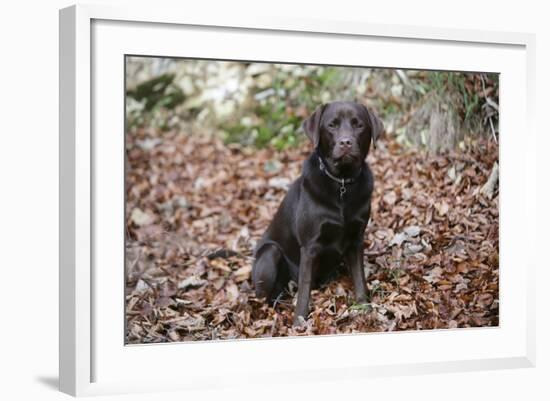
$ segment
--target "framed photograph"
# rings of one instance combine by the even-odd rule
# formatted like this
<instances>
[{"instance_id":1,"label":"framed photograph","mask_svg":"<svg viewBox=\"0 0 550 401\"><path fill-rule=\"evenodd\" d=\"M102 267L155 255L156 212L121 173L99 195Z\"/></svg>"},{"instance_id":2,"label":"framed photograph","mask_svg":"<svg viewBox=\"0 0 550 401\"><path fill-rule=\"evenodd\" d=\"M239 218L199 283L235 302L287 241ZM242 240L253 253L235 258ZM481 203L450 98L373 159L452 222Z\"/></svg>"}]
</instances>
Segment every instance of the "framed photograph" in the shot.
<instances>
[{"instance_id":1,"label":"framed photograph","mask_svg":"<svg viewBox=\"0 0 550 401\"><path fill-rule=\"evenodd\" d=\"M534 259L529 235L535 227L535 140L533 128L534 42L533 35L309 20L248 18L222 21L208 16L134 8L116 9L103 6L74 6L60 11L60 390L75 395L195 389L235 385L243 375L257 382L337 379L534 366Z\"/></svg>"}]
</instances>

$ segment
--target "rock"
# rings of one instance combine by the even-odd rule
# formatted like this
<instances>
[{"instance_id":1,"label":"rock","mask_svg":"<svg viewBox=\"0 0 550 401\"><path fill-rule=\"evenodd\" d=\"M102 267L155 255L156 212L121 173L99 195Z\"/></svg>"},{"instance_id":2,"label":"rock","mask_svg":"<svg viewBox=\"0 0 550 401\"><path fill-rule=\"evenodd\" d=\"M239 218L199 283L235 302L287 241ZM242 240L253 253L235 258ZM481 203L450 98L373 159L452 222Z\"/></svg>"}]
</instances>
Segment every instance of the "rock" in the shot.
<instances>
[{"instance_id":1,"label":"rock","mask_svg":"<svg viewBox=\"0 0 550 401\"><path fill-rule=\"evenodd\" d=\"M230 100L226 100L226 101L215 102L213 106L214 110L214 111L219 118L224 118L234 114L235 110L236 110L236 106L235 102Z\"/></svg>"},{"instance_id":2,"label":"rock","mask_svg":"<svg viewBox=\"0 0 550 401\"><path fill-rule=\"evenodd\" d=\"M261 89L264 89L270 87L272 84L273 83L271 75L266 73L259 76L256 82L256 86Z\"/></svg>"},{"instance_id":3,"label":"rock","mask_svg":"<svg viewBox=\"0 0 550 401\"><path fill-rule=\"evenodd\" d=\"M184 94L187 96L194 94L195 90L195 88L193 84L193 81L189 75L186 75L180 79L178 83L179 86Z\"/></svg>"},{"instance_id":4,"label":"rock","mask_svg":"<svg viewBox=\"0 0 550 401\"><path fill-rule=\"evenodd\" d=\"M240 124L246 127L251 127L253 124L253 120L252 118L248 116L241 117Z\"/></svg>"},{"instance_id":5,"label":"rock","mask_svg":"<svg viewBox=\"0 0 550 401\"><path fill-rule=\"evenodd\" d=\"M251 63L247 68L245 72L248 75L253 76L258 75L269 72L271 68L271 65L267 63Z\"/></svg>"},{"instance_id":6,"label":"rock","mask_svg":"<svg viewBox=\"0 0 550 401\"><path fill-rule=\"evenodd\" d=\"M272 96L276 93L275 89L271 88L264 90L255 94L254 97L255 100L260 101Z\"/></svg>"}]
</instances>

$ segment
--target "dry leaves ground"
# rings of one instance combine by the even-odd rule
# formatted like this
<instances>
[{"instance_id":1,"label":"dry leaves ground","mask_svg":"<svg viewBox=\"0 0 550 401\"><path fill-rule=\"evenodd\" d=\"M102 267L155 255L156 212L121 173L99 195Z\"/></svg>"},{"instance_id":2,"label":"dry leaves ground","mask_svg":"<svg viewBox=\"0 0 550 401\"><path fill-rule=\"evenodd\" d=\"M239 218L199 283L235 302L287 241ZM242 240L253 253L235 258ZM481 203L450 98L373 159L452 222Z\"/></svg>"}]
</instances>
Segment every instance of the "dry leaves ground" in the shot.
<instances>
[{"instance_id":1,"label":"dry leaves ground","mask_svg":"<svg viewBox=\"0 0 550 401\"><path fill-rule=\"evenodd\" d=\"M274 307L255 299L250 280L253 248L273 215L289 183L299 175L302 163L310 150L309 142L285 151L259 150L224 144L216 138L197 134L187 135L175 132L158 134L142 130L127 136L126 283L127 343L139 343L381 331L490 326L499 325L498 186L486 186L498 156L498 146L492 141L477 142L466 152L436 156L402 148L390 139L383 139L368 159L376 178L371 221L365 234L368 305L354 305L352 282L344 275L312 293L311 313L305 328L292 328L293 300L296 288L290 284L287 292Z\"/></svg>"}]
</instances>

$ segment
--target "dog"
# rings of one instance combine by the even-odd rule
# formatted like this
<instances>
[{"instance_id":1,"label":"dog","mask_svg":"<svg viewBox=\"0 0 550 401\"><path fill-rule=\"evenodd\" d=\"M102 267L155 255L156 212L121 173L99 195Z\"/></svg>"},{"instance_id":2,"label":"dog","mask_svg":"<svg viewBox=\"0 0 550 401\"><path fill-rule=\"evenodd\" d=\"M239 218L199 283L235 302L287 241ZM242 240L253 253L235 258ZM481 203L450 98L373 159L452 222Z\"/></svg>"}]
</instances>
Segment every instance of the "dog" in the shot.
<instances>
[{"instance_id":1,"label":"dog","mask_svg":"<svg viewBox=\"0 0 550 401\"><path fill-rule=\"evenodd\" d=\"M365 106L356 102L338 101L319 106L301 125L313 145L314 150L304 163L301 176L293 182L266 231L256 246L252 274L256 297L272 302L283 292L291 279L298 283L297 300L293 324L302 326L309 313L310 291L331 277L342 262L346 265L353 281L356 303L366 303L366 287L363 260L364 247L363 236L370 217L373 175L365 159L372 143L374 148L376 141L384 128L379 117Z\"/></svg>"}]
</instances>

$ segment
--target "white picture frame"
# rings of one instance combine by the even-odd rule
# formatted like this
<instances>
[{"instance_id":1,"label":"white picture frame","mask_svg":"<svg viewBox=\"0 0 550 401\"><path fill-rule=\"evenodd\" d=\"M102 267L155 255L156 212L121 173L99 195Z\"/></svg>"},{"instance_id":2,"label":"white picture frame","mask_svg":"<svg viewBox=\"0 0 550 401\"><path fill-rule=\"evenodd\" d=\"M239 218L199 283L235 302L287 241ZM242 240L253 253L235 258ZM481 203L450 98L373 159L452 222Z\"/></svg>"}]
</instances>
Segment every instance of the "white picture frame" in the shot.
<instances>
[{"instance_id":1,"label":"white picture frame","mask_svg":"<svg viewBox=\"0 0 550 401\"><path fill-rule=\"evenodd\" d=\"M267 377L285 381L361 378L392 375L526 367L535 366L534 269L534 246L522 232L535 232L535 204L534 59L535 35L526 34L370 24L366 22L299 20L288 18L261 18L253 15L227 19L177 10L79 5L60 10L60 390L76 396L85 395L208 388L236 385L235 376L245 374L259 384ZM501 273L501 325L497 328L447 330L278 339L125 346L123 339L123 262L122 230L123 184L123 54L259 60L392 67L489 71L501 73L501 196L500 253ZM146 369L162 362L168 367L162 375ZM274 363L268 366L254 362L268 355ZM190 38L188 47L182 45L181 38ZM320 44L332 51L320 52ZM393 353L378 352L391 347ZM323 355L316 351L322 343ZM519 139L514 132L526 133Z\"/></svg>"}]
</instances>

